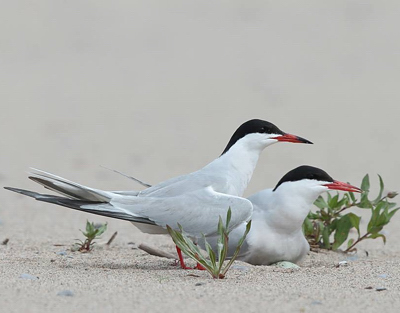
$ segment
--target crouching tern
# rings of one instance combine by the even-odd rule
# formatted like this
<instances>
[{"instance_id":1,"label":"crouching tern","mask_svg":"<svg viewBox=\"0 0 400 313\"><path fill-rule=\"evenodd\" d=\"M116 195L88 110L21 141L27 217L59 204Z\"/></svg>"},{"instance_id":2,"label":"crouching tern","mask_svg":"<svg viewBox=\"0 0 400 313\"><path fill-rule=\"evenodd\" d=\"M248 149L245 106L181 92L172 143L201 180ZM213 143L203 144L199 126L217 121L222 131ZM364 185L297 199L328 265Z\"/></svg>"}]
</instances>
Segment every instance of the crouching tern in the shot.
<instances>
[{"instance_id":1,"label":"crouching tern","mask_svg":"<svg viewBox=\"0 0 400 313\"><path fill-rule=\"evenodd\" d=\"M167 180L141 191L105 191L84 186L55 175L39 170L33 169L29 178L45 187L62 195L58 196L38 193L17 188L5 187L7 189L43 201L86 212L129 221L139 228L143 232L154 234L167 233L166 225L178 230L177 223L181 225L188 235L195 241L203 235L211 236L217 232L217 226L220 215L224 219L229 207L232 211L231 229L250 219L253 209L253 204L248 200L241 197L250 180L260 155L264 148L278 142L304 143L311 144L308 140L282 131L275 125L264 120L253 119L244 123L236 130L220 156L216 159L201 169L192 173ZM184 267L179 249L180 264Z\"/></svg>"},{"instance_id":2,"label":"crouching tern","mask_svg":"<svg viewBox=\"0 0 400 313\"><path fill-rule=\"evenodd\" d=\"M247 198L253 204L252 223L251 228L240 251L238 259L254 265L266 265L286 261L293 263L299 263L309 251L310 247L302 231L302 224L317 197L324 192L330 190L338 190L354 192L361 192L361 189L346 183L335 180L324 171L315 167L303 165L292 170L282 177L274 189L265 189ZM229 247L228 256L232 256L240 239L244 234L247 222L244 222L229 234ZM213 248L217 249L217 236L206 238ZM201 246L205 247L203 242L199 242Z\"/></svg>"}]
</instances>

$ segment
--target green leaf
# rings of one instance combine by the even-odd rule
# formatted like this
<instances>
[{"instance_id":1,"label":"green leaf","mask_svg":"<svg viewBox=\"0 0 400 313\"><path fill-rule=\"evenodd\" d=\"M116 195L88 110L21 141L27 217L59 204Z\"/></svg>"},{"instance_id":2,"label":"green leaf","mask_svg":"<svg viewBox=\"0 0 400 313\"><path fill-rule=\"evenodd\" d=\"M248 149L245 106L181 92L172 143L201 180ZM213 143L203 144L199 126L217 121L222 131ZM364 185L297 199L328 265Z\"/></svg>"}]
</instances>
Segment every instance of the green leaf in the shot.
<instances>
[{"instance_id":1,"label":"green leaf","mask_svg":"<svg viewBox=\"0 0 400 313\"><path fill-rule=\"evenodd\" d=\"M331 219L331 215L327 212L324 210L320 210L320 214L321 218L324 222L329 222Z\"/></svg>"},{"instance_id":2,"label":"green leaf","mask_svg":"<svg viewBox=\"0 0 400 313\"><path fill-rule=\"evenodd\" d=\"M388 207L386 204L383 209L377 220L376 225L381 226L382 226L386 225L389 221L390 220L389 215Z\"/></svg>"},{"instance_id":3,"label":"green leaf","mask_svg":"<svg viewBox=\"0 0 400 313\"><path fill-rule=\"evenodd\" d=\"M334 235L334 242L332 246L332 250L337 250L346 240L348 237L349 232L352 227L352 223L349 216L348 215L344 215L339 220L338 218L336 227L337 225L336 231Z\"/></svg>"},{"instance_id":4,"label":"green leaf","mask_svg":"<svg viewBox=\"0 0 400 313\"><path fill-rule=\"evenodd\" d=\"M331 198L328 202L329 208L334 210L335 209L337 208L338 204L339 195L337 194Z\"/></svg>"},{"instance_id":5,"label":"green leaf","mask_svg":"<svg viewBox=\"0 0 400 313\"><path fill-rule=\"evenodd\" d=\"M373 202L376 204L381 200L384 188L384 183L381 176L378 174L379 179L380 187L379 193L375 200Z\"/></svg>"},{"instance_id":6,"label":"green leaf","mask_svg":"<svg viewBox=\"0 0 400 313\"><path fill-rule=\"evenodd\" d=\"M252 222L251 220L247 223L245 232L239 241L233 256L226 266L222 272L222 274L224 277L226 273L229 269L239 254L241 248L251 228L251 224Z\"/></svg>"},{"instance_id":7,"label":"green leaf","mask_svg":"<svg viewBox=\"0 0 400 313\"><path fill-rule=\"evenodd\" d=\"M240 239L236 248L234 255L237 253L239 253L240 249L244 242L251 228L252 221L251 220L247 223L245 231L243 235Z\"/></svg>"},{"instance_id":8,"label":"green leaf","mask_svg":"<svg viewBox=\"0 0 400 313\"><path fill-rule=\"evenodd\" d=\"M217 230L218 234L220 234L224 232L224 227L223 223L222 218L220 215L219 218Z\"/></svg>"},{"instance_id":9,"label":"green leaf","mask_svg":"<svg viewBox=\"0 0 400 313\"><path fill-rule=\"evenodd\" d=\"M359 224L360 226L361 217L356 215L357 214L351 213L349 213L344 216L348 216L349 219L352 226L352 227L356 228L359 238L360 236L360 231Z\"/></svg>"},{"instance_id":10,"label":"green leaf","mask_svg":"<svg viewBox=\"0 0 400 313\"><path fill-rule=\"evenodd\" d=\"M349 249L352 245L354 243L354 239L352 238L348 240L347 245L347 249Z\"/></svg>"},{"instance_id":11,"label":"green leaf","mask_svg":"<svg viewBox=\"0 0 400 313\"><path fill-rule=\"evenodd\" d=\"M303 223L303 232L306 237L312 236L313 232L314 232L314 228L313 224L309 218L306 218Z\"/></svg>"},{"instance_id":12,"label":"green leaf","mask_svg":"<svg viewBox=\"0 0 400 313\"><path fill-rule=\"evenodd\" d=\"M367 232L370 233L371 233L374 227L375 227L376 221L379 215L379 212L375 211L377 210L372 210L372 214L370 218L369 222L367 226Z\"/></svg>"},{"instance_id":13,"label":"green leaf","mask_svg":"<svg viewBox=\"0 0 400 313\"><path fill-rule=\"evenodd\" d=\"M328 205L322 196L320 196L315 200L314 205L316 206L320 209L323 209L328 207Z\"/></svg>"},{"instance_id":14,"label":"green leaf","mask_svg":"<svg viewBox=\"0 0 400 313\"><path fill-rule=\"evenodd\" d=\"M226 231L221 234L220 241L218 246L219 262L218 273L220 273L222 271L223 263L225 260L227 255L228 249L228 235Z\"/></svg>"},{"instance_id":15,"label":"green leaf","mask_svg":"<svg viewBox=\"0 0 400 313\"><path fill-rule=\"evenodd\" d=\"M346 194L348 194L353 204L354 202L355 204L356 200L355 196L353 192L349 192Z\"/></svg>"},{"instance_id":16,"label":"green leaf","mask_svg":"<svg viewBox=\"0 0 400 313\"><path fill-rule=\"evenodd\" d=\"M231 219L231 213L232 215L231 210L231 209L230 206L227 212L226 224L225 228L228 232L229 230L229 226Z\"/></svg>"},{"instance_id":17,"label":"green leaf","mask_svg":"<svg viewBox=\"0 0 400 313\"><path fill-rule=\"evenodd\" d=\"M387 207L387 202L385 201L380 201L377 205L376 207L371 209L371 215L370 220L367 226L367 232L370 233L377 232L378 231L376 229L381 228L378 230L379 232L382 228L380 223L382 222L381 215L381 210L384 210L385 206Z\"/></svg>"},{"instance_id":18,"label":"green leaf","mask_svg":"<svg viewBox=\"0 0 400 313\"><path fill-rule=\"evenodd\" d=\"M102 235L107 229L107 223L104 223L106 224L102 224L99 228L96 228L96 237L98 237Z\"/></svg>"},{"instance_id":19,"label":"green leaf","mask_svg":"<svg viewBox=\"0 0 400 313\"><path fill-rule=\"evenodd\" d=\"M92 233L94 229L94 227L93 223L90 223L87 219L86 228L86 232L88 233Z\"/></svg>"},{"instance_id":20,"label":"green leaf","mask_svg":"<svg viewBox=\"0 0 400 313\"><path fill-rule=\"evenodd\" d=\"M369 175L367 174L366 174L363 179L361 185L361 189L363 190L363 194L362 192L360 202L357 206L360 208L373 208L373 204L369 201L368 197L370 185L369 179Z\"/></svg>"},{"instance_id":21,"label":"green leaf","mask_svg":"<svg viewBox=\"0 0 400 313\"><path fill-rule=\"evenodd\" d=\"M389 215L389 221L393 216L400 208L400 207L398 208L397 208L389 212L388 217Z\"/></svg>"},{"instance_id":22,"label":"green leaf","mask_svg":"<svg viewBox=\"0 0 400 313\"><path fill-rule=\"evenodd\" d=\"M323 245L325 249L329 249L330 247L330 242L329 237L330 235L329 228L322 225L324 224L320 223L319 225L321 230L322 236Z\"/></svg>"},{"instance_id":23,"label":"green leaf","mask_svg":"<svg viewBox=\"0 0 400 313\"><path fill-rule=\"evenodd\" d=\"M380 232L383 228L383 226L373 226L369 229L371 230L367 232L370 232L371 234L375 234Z\"/></svg>"},{"instance_id":24,"label":"green leaf","mask_svg":"<svg viewBox=\"0 0 400 313\"><path fill-rule=\"evenodd\" d=\"M361 189L365 192L369 192L370 186L369 176L370 175L366 174L363 179L361 185Z\"/></svg>"},{"instance_id":25,"label":"green leaf","mask_svg":"<svg viewBox=\"0 0 400 313\"><path fill-rule=\"evenodd\" d=\"M203 238L205 245L206 251L210 259L210 261L212 265L216 265L216 256L212 248L208 242L207 241L204 235L203 234Z\"/></svg>"},{"instance_id":26,"label":"green leaf","mask_svg":"<svg viewBox=\"0 0 400 313\"><path fill-rule=\"evenodd\" d=\"M367 238L375 239L379 237L382 238L382 239L385 245L386 243L386 238L383 234L377 233L372 233L374 234L370 234Z\"/></svg>"},{"instance_id":27,"label":"green leaf","mask_svg":"<svg viewBox=\"0 0 400 313\"><path fill-rule=\"evenodd\" d=\"M341 209L342 206L349 204L350 200L349 201L349 196L346 194L344 194L343 198L338 201L336 206L338 210Z\"/></svg>"},{"instance_id":28,"label":"green leaf","mask_svg":"<svg viewBox=\"0 0 400 313\"><path fill-rule=\"evenodd\" d=\"M319 219L320 215L321 214L315 213L314 213L310 211L308 214L307 218L311 220Z\"/></svg>"},{"instance_id":29,"label":"green leaf","mask_svg":"<svg viewBox=\"0 0 400 313\"><path fill-rule=\"evenodd\" d=\"M319 221L317 221L313 223L314 228L315 232L313 237L315 238L315 242L317 243L321 243L322 239L322 232L324 228L324 226L323 222Z\"/></svg>"},{"instance_id":30,"label":"green leaf","mask_svg":"<svg viewBox=\"0 0 400 313\"><path fill-rule=\"evenodd\" d=\"M368 193L363 193L361 196L361 198L359 204L356 206L363 209L371 209L373 208L373 204L369 201L368 197Z\"/></svg>"}]
</instances>

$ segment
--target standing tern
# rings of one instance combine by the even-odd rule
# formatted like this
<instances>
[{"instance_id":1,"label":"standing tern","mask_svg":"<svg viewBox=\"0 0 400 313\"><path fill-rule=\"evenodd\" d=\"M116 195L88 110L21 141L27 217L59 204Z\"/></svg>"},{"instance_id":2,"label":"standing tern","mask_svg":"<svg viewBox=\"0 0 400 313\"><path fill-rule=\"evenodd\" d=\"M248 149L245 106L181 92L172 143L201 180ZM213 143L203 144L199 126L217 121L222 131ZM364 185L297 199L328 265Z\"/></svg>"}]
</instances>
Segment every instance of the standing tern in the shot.
<instances>
[{"instance_id":1,"label":"standing tern","mask_svg":"<svg viewBox=\"0 0 400 313\"><path fill-rule=\"evenodd\" d=\"M250 218L253 210L253 204L248 200L241 197L251 178L260 154L266 147L278 142L304 143L311 144L308 140L282 131L275 125L264 120L253 119L242 124L235 132L219 157L198 171L167 180L141 191L105 191L84 186L55 175L34 168L29 178L45 187L62 195L58 196L43 194L15 188L5 187L7 189L43 201L82 211L130 221L143 232L155 234L167 233L166 225L178 230L177 223L181 225L188 235L196 241L202 234L209 236L216 233L219 217L226 218L226 212L230 206L232 213L231 225L232 229ZM184 266L180 251L178 249L181 265Z\"/></svg>"},{"instance_id":2,"label":"standing tern","mask_svg":"<svg viewBox=\"0 0 400 313\"><path fill-rule=\"evenodd\" d=\"M292 170L282 177L274 189L265 189L247 198L253 205L252 226L241 249L238 259L254 265L268 265L285 261L296 263L300 262L309 251L310 247L302 231L302 225L316 199L324 192L330 190L337 190L355 192L361 192L361 189L346 183L335 180L324 171L315 167L303 165ZM232 256L240 239L244 234L247 222L244 222L229 234L229 248L228 255ZM206 238L213 248L217 248L217 237ZM201 241L200 245L205 247Z\"/></svg>"}]
</instances>

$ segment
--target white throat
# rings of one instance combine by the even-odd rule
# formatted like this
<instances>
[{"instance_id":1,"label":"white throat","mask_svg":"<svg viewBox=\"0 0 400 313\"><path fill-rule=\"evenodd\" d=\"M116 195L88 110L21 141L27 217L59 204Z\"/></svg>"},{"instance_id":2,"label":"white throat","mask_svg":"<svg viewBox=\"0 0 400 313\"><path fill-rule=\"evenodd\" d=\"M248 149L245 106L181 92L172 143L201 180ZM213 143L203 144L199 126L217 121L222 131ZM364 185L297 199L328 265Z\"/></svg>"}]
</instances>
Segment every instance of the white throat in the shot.
<instances>
[{"instance_id":1,"label":"white throat","mask_svg":"<svg viewBox=\"0 0 400 313\"><path fill-rule=\"evenodd\" d=\"M226 152L217 159L212 162L203 169L218 172L219 175L223 175L226 179L227 187L226 185L227 190L220 190L220 192L224 192L233 195L242 196L251 178L258 161L260 155L264 148L278 141L275 140L267 139L262 140L264 137L260 134L249 134L239 140Z\"/></svg>"},{"instance_id":2,"label":"white throat","mask_svg":"<svg viewBox=\"0 0 400 313\"><path fill-rule=\"evenodd\" d=\"M277 211L272 214L277 217L277 223L281 224L282 227L288 231L294 231L301 229L302 225L314 202L320 194L326 190L324 187L318 186L308 186L302 182L296 183L289 182L281 185L274 191L275 207Z\"/></svg>"}]
</instances>

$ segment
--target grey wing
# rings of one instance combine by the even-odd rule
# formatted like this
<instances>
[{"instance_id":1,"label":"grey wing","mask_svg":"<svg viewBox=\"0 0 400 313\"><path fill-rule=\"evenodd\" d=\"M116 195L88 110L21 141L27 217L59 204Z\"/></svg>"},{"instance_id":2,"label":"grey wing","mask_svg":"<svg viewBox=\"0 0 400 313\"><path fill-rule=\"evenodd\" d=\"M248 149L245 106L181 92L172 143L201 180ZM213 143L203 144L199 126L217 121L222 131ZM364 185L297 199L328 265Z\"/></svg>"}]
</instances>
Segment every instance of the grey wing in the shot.
<instances>
[{"instance_id":1,"label":"grey wing","mask_svg":"<svg viewBox=\"0 0 400 313\"><path fill-rule=\"evenodd\" d=\"M38 170L33 170L31 179L47 188L67 197L46 195L15 188L6 188L12 191L32 197L39 201L43 201L86 212L142 223L157 225L165 228L167 224L176 230L178 222L189 235L198 237L202 234L211 235L216 233L219 216L225 221L227 211L230 207L232 211L231 227L233 228L250 218L253 208L252 204L248 199L216 192L209 186L204 187L209 176L196 175L188 180L177 180L178 185L184 186L183 195L181 189L171 187L169 192L158 191L154 197L152 193L143 197L136 196L139 192L134 191L122 192L108 192L84 186L55 175ZM194 178L199 178L196 184ZM169 186L164 185L168 191Z\"/></svg>"},{"instance_id":2,"label":"grey wing","mask_svg":"<svg viewBox=\"0 0 400 313\"><path fill-rule=\"evenodd\" d=\"M151 186L143 183L134 177L128 177L143 185L148 187L146 189L139 191L132 191L128 190L118 191L111 191L116 194L129 196L148 197L174 197L180 194L185 192L189 192L194 190L203 188L205 184L201 184L198 180L193 180L190 175L191 174L172 178L158 184Z\"/></svg>"},{"instance_id":3,"label":"grey wing","mask_svg":"<svg viewBox=\"0 0 400 313\"><path fill-rule=\"evenodd\" d=\"M273 193L272 189L264 189L252 195L247 198L253 205L254 212L255 211L269 211L272 206L273 208L273 205L270 201L274 201Z\"/></svg>"},{"instance_id":4,"label":"grey wing","mask_svg":"<svg viewBox=\"0 0 400 313\"><path fill-rule=\"evenodd\" d=\"M34 181L42 185L46 188L73 199L82 199L92 201L102 201L107 202L111 196L109 192L104 191L97 189L91 188L71 181L56 175L43 171L37 169L31 168L31 172L29 178Z\"/></svg>"},{"instance_id":5,"label":"grey wing","mask_svg":"<svg viewBox=\"0 0 400 313\"><path fill-rule=\"evenodd\" d=\"M208 171L204 171L204 169L200 170L189 174L176 177L172 178L168 180L152 186L140 192L139 196L152 197L173 197L192 192L196 192L209 186L220 186L218 185L226 186L226 178L216 173L211 173Z\"/></svg>"},{"instance_id":6,"label":"grey wing","mask_svg":"<svg viewBox=\"0 0 400 313\"><path fill-rule=\"evenodd\" d=\"M210 186L193 192L174 197L157 198L147 197L133 197L115 197L109 203L114 207L119 208L127 213L129 212L133 215L147 218L152 221L157 225L166 228L167 225L174 229L178 229L178 223L182 226L183 230L189 235L195 237L200 237L202 233L207 236L215 234L220 216L225 224L228 209L231 208L232 215L230 224L231 230L245 221L249 220L252 214L253 207L251 202L244 198L215 192Z\"/></svg>"},{"instance_id":7,"label":"grey wing","mask_svg":"<svg viewBox=\"0 0 400 313\"><path fill-rule=\"evenodd\" d=\"M199 180L192 179L193 174L187 174L189 175L184 175L172 178L152 186L146 189L141 191L139 196L150 197L173 197L183 193L192 191L200 188L203 186L199 186Z\"/></svg>"}]
</instances>

